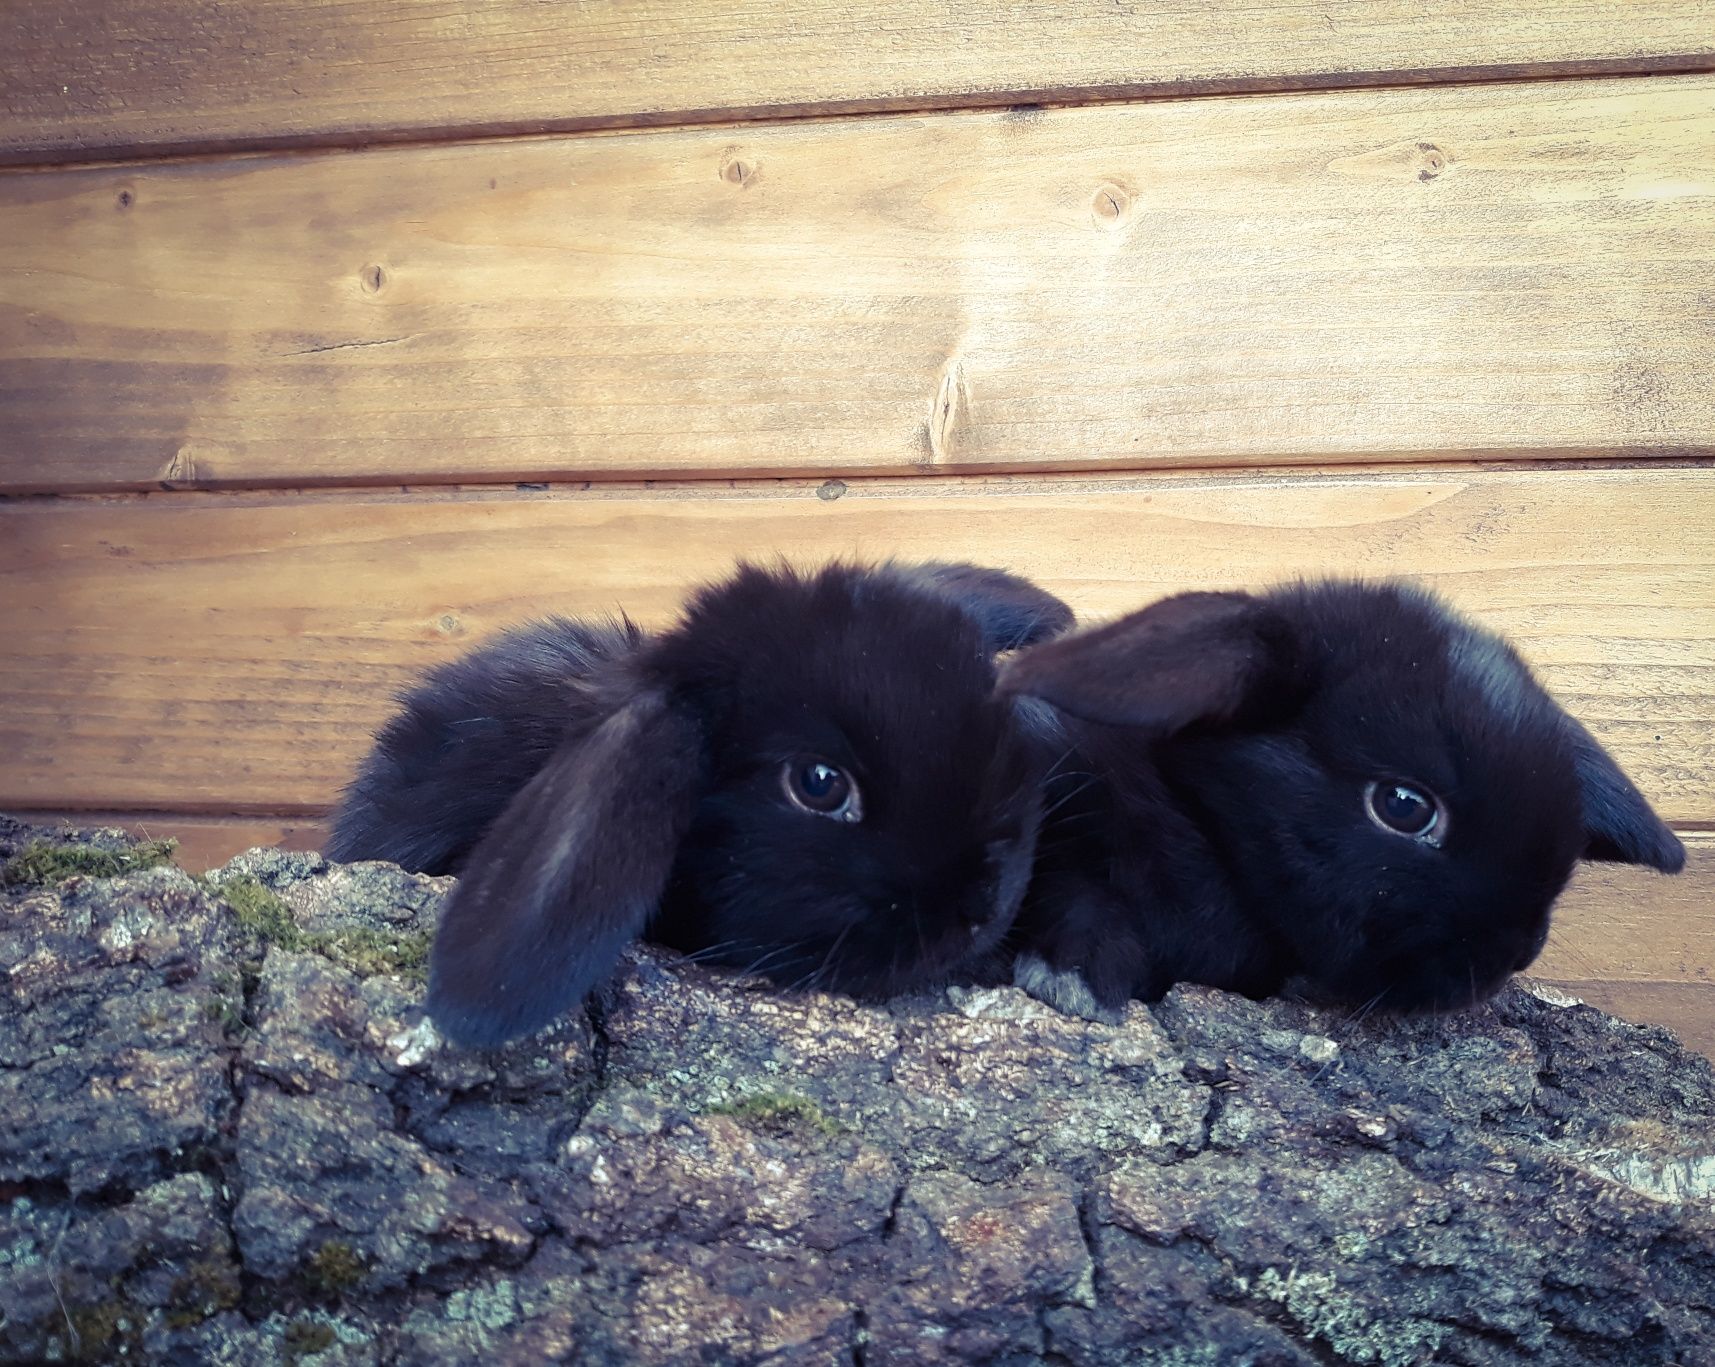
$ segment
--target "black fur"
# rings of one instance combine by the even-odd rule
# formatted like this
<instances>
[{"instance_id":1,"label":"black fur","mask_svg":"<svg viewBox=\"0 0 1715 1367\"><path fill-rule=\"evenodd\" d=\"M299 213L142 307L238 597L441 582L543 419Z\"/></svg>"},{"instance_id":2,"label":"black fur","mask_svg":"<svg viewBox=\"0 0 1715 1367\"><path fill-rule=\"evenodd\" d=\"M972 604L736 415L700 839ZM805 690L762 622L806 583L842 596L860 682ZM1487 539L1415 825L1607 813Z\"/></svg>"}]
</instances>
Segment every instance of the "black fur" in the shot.
<instances>
[{"instance_id":1,"label":"black fur","mask_svg":"<svg viewBox=\"0 0 1715 1367\"><path fill-rule=\"evenodd\" d=\"M1012 651L1059 636L1076 624L1073 613L1065 603L1028 581L995 569L958 562L929 562L896 570L961 607L982 629L986 649L991 653Z\"/></svg>"},{"instance_id":2,"label":"black fur","mask_svg":"<svg viewBox=\"0 0 1715 1367\"><path fill-rule=\"evenodd\" d=\"M604 978L623 948L645 928L659 901L679 841L692 819L703 769L701 727L688 709L676 706L658 691L637 691L583 736L562 745L505 809L475 848L441 918L431 956L430 1011L447 1036L462 1042L490 1046L539 1028L578 1003Z\"/></svg>"},{"instance_id":3,"label":"black fur","mask_svg":"<svg viewBox=\"0 0 1715 1367\"><path fill-rule=\"evenodd\" d=\"M836 566L812 575L749 568L693 597L680 625L657 636L555 620L512 634L431 676L386 728L348 793L327 852L338 859L387 858L424 871L462 873L444 911L432 959L430 1013L455 1041L489 1046L546 1024L603 978L624 943L639 934L789 983L880 995L925 983L991 951L1008 929L1030 876L1045 755L1028 724L1033 704L994 696L995 652L1060 631L1071 616L1053 597L1009 575L956 564L868 569ZM794 807L780 784L783 765L810 755L850 772L862 793L862 820L839 822Z\"/></svg>"},{"instance_id":4,"label":"black fur","mask_svg":"<svg viewBox=\"0 0 1715 1367\"><path fill-rule=\"evenodd\" d=\"M324 853L336 861L387 860L408 869L437 875L457 872L484 831L548 761L565 737L585 733L602 719L607 702L587 686L593 674L636 653L645 638L632 624L583 624L555 617L504 633L464 657L437 668L401 699L402 710L386 723L344 795Z\"/></svg>"},{"instance_id":5,"label":"black fur","mask_svg":"<svg viewBox=\"0 0 1715 1367\"><path fill-rule=\"evenodd\" d=\"M1096 1014L1112 1014L1131 995L1153 1001L1179 980L1265 995L1292 983L1332 1002L1402 1011L1452 1009L1483 997L1533 960L1546 938L1551 906L1580 858L1614 859L1677 872L1684 849L1597 743L1553 702L1510 648L1409 585L1335 582L1282 588L1262 595L1189 593L1101 628L1039 645L1008 663L1001 688L1051 701L1065 716L1077 757L1051 788L1037 879L1019 925L1021 984L1075 1007L1083 981ZM1366 783L1405 779L1440 796L1448 812L1440 848L1378 828L1364 811Z\"/></svg>"}]
</instances>

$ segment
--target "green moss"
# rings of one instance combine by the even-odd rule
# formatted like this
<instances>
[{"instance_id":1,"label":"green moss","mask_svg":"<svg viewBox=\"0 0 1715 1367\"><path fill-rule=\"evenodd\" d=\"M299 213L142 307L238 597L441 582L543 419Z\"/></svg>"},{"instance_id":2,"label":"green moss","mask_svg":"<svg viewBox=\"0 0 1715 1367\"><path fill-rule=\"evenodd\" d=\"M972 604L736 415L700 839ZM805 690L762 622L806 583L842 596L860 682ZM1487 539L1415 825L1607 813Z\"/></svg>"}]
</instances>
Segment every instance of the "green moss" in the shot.
<instances>
[{"instance_id":1,"label":"green moss","mask_svg":"<svg viewBox=\"0 0 1715 1367\"><path fill-rule=\"evenodd\" d=\"M364 1272L364 1263L360 1255L347 1242L332 1240L322 1245L306 1266L305 1281L312 1290L325 1295L338 1296L357 1284Z\"/></svg>"},{"instance_id":2,"label":"green moss","mask_svg":"<svg viewBox=\"0 0 1715 1367\"><path fill-rule=\"evenodd\" d=\"M243 1017L245 984L240 975L232 972L219 972L210 979L212 990L204 1000L203 1015L206 1020L219 1023L226 1034L235 1035L246 1029Z\"/></svg>"},{"instance_id":3,"label":"green moss","mask_svg":"<svg viewBox=\"0 0 1715 1367\"><path fill-rule=\"evenodd\" d=\"M387 973L397 974L415 982L426 982L431 936L425 932L384 932L362 927L353 927L335 931L305 935L305 947L339 963L366 977Z\"/></svg>"},{"instance_id":4,"label":"green moss","mask_svg":"<svg viewBox=\"0 0 1715 1367\"><path fill-rule=\"evenodd\" d=\"M203 1011L204 1019L220 1025L224 1033L231 1035L239 1033L244 1027L242 1011L242 1001L217 993L212 993L204 1000Z\"/></svg>"},{"instance_id":5,"label":"green moss","mask_svg":"<svg viewBox=\"0 0 1715 1367\"><path fill-rule=\"evenodd\" d=\"M366 977L385 973L396 974L417 982L426 982L431 937L428 933L413 931L389 932L363 927L348 927L332 931L309 932L299 927L288 904L253 877L246 875L227 880L218 890L232 908L241 926L266 944L297 952L314 952Z\"/></svg>"},{"instance_id":6,"label":"green moss","mask_svg":"<svg viewBox=\"0 0 1715 1367\"><path fill-rule=\"evenodd\" d=\"M171 1288L172 1307L166 1315L166 1323L173 1328L191 1327L223 1311L235 1308L240 1301L240 1286L236 1268L225 1262L209 1259L193 1262L182 1276L176 1278Z\"/></svg>"},{"instance_id":7,"label":"green moss","mask_svg":"<svg viewBox=\"0 0 1715 1367\"><path fill-rule=\"evenodd\" d=\"M293 1367L307 1357L316 1355L334 1346L338 1338L332 1328L327 1324L304 1318L293 1321L285 1330L283 1340L285 1362Z\"/></svg>"},{"instance_id":8,"label":"green moss","mask_svg":"<svg viewBox=\"0 0 1715 1367\"><path fill-rule=\"evenodd\" d=\"M111 878L169 863L178 843L172 839L146 841L128 849L109 850L78 844L35 839L0 865L0 886L51 886L75 877Z\"/></svg>"},{"instance_id":9,"label":"green moss","mask_svg":"<svg viewBox=\"0 0 1715 1367\"><path fill-rule=\"evenodd\" d=\"M120 1344L129 1334L130 1327L122 1301L116 1297L110 1300L71 1309L66 1315L75 1337L72 1346L73 1361L108 1361L115 1355Z\"/></svg>"},{"instance_id":10,"label":"green moss","mask_svg":"<svg viewBox=\"0 0 1715 1367\"><path fill-rule=\"evenodd\" d=\"M251 876L244 875L229 880L220 886L219 892L234 912L240 926L266 943L290 950L304 949L304 937L290 909L282 899Z\"/></svg>"},{"instance_id":11,"label":"green moss","mask_svg":"<svg viewBox=\"0 0 1715 1367\"><path fill-rule=\"evenodd\" d=\"M707 1114L728 1116L745 1125L766 1128L812 1130L827 1136L839 1134L843 1128L828 1116L814 1101L799 1094L780 1092L762 1092L708 1108Z\"/></svg>"}]
</instances>

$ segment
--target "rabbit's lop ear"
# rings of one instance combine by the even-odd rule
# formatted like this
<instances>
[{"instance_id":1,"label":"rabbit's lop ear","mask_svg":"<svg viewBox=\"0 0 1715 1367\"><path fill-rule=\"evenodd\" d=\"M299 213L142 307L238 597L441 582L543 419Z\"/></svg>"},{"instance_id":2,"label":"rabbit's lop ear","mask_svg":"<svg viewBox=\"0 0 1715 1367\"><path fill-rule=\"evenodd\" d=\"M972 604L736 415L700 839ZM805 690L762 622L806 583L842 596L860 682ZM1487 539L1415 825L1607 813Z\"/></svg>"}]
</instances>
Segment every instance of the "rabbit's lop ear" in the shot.
<instances>
[{"instance_id":1,"label":"rabbit's lop ear","mask_svg":"<svg viewBox=\"0 0 1715 1367\"><path fill-rule=\"evenodd\" d=\"M700 728L657 693L644 693L613 713L592 732L563 746L509 804L475 848L445 907L433 946L427 1009L444 1034L459 1044L488 1048L536 1030L578 1003L607 975L626 944L641 934L655 911L695 806L704 762Z\"/></svg>"},{"instance_id":2,"label":"rabbit's lop ear","mask_svg":"<svg viewBox=\"0 0 1715 1367\"><path fill-rule=\"evenodd\" d=\"M1144 728L1167 735L1197 723L1218 725L1238 721L1279 698L1295 657L1290 629L1276 611L1245 593L1198 593L1173 596L1107 625L1033 647L1004 664L999 685L1002 691L1038 697L1071 715L1093 722Z\"/></svg>"},{"instance_id":3,"label":"rabbit's lop ear","mask_svg":"<svg viewBox=\"0 0 1715 1367\"><path fill-rule=\"evenodd\" d=\"M1567 716L1573 735L1575 769L1583 808L1587 843L1584 859L1647 866L1666 873L1678 873L1686 863L1684 847L1606 751L1581 724Z\"/></svg>"},{"instance_id":4,"label":"rabbit's lop ear","mask_svg":"<svg viewBox=\"0 0 1715 1367\"><path fill-rule=\"evenodd\" d=\"M962 562L927 562L907 570L907 575L963 610L982 630L985 647L991 654L1020 649L1059 636L1071 628L1075 622L1073 611L1060 599L1026 579L1000 570Z\"/></svg>"}]
</instances>

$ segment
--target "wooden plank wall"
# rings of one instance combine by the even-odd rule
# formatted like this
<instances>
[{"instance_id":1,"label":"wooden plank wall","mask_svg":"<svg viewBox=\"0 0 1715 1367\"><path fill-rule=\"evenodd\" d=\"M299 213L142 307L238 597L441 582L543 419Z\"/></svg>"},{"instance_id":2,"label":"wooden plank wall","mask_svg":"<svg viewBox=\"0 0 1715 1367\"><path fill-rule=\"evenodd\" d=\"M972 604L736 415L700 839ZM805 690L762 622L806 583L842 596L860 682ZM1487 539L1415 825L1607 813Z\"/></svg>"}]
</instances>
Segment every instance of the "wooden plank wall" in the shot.
<instances>
[{"instance_id":1,"label":"wooden plank wall","mask_svg":"<svg viewBox=\"0 0 1715 1367\"><path fill-rule=\"evenodd\" d=\"M461 11L423 0L16 1L0 17L0 808L107 819L178 837L199 866L252 842L314 845L324 810L399 683L501 625L543 610L668 616L686 586L746 554L968 555L1037 575L1087 613L1116 612L1157 593L1331 571L1417 574L1514 639L1687 837L1692 867L1678 880L1592 868L1568 894L1542 971L1592 1001L1670 1026L1715 1052L1715 40L1710 0L1413 5L1386 0L1117 6L1092 0L837 3L502 0Z\"/></svg>"}]
</instances>

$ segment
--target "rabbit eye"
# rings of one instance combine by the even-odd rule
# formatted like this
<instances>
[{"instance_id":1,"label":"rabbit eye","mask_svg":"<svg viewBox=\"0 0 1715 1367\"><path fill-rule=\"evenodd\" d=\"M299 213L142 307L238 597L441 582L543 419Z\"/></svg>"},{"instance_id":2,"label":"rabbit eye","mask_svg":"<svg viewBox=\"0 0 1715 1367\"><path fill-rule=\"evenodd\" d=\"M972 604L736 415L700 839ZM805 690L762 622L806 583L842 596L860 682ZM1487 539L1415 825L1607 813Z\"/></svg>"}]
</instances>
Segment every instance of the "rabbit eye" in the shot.
<instances>
[{"instance_id":1,"label":"rabbit eye","mask_svg":"<svg viewBox=\"0 0 1715 1367\"><path fill-rule=\"evenodd\" d=\"M1445 837L1446 819L1444 807L1435 795L1410 783L1396 780L1371 781L1365 788L1365 804L1368 815L1377 826L1390 833L1405 836L1436 847L1441 845Z\"/></svg>"},{"instance_id":2,"label":"rabbit eye","mask_svg":"<svg viewBox=\"0 0 1715 1367\"><path fill-rule=\"evenodd\" d=\"M862 803L856 783L844 770L815 758L798 758L786 762L781 771L782 787L791 802L804 811L849 823L862 820Z\"/></svg>"}]
</instances>

